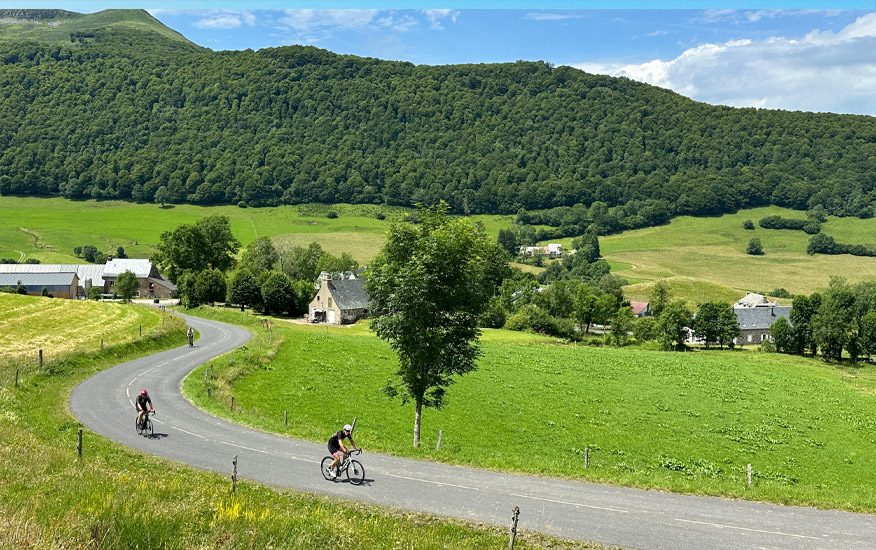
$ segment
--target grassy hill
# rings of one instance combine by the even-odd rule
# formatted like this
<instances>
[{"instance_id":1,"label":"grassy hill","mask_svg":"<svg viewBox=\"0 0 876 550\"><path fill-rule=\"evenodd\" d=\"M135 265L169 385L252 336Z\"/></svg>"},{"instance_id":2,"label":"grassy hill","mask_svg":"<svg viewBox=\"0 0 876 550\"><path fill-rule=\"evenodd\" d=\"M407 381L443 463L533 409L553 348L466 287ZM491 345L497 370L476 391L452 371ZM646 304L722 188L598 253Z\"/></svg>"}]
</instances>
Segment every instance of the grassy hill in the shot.
<instances>
[{"instance_id":1,"label":"grassy hill","mask_svg":"<svg viewBox=\"0 0 876 550\"><path fill-rule=\"evenodd\" d=\"M88 35L103 29L112 29L118 31L129 31L153 33L163 38L193 47L197 47L181 34L167 27L143 10L127 10L111 9L89 14L83 14L61 10L42 10L0 9L0 42L15 42L30 41L67 46L76 45L77 41L71 41L71 34Z\"/></svg>"},{"instance_id":2,"label":"grassy hill","mask_svg":"<svg viewBox=\"0 0 876 550\"><path fill-rule=\"evenodd\" d=\"M174 318L162 325L157 310L131 306L84 303L0 294L0 320L14 316L20 323L6 324L2 330L35 341L57 337L50 318L62 315L78 323L75 310L87 311L96 317L116 318L119 306L138 311L115 328L121 333L134 334L141 319L144 323L144 338L116 343L99 352L90 352L86 341L77 340L60 355L49 356L43 370L23 369L19 388L13 384L16 363L5 356L6 342L0 342L0 417L4 421L0 455L0 548L169 548L307 548L337 546L364 548L499 548L507 544L505 529L474 527L464 523L286 491L280 492L247 482L238 483L236 494L230 496L227 476L200 471L129 449L84 430L84 458L76 460L77 422L67 410L67 397L74 386L98 371L136 357L185 344L184 326ZM517 542L524 548L565 548L564 542L523 532ZM44 309L47 304L55 307L58 302L64 309Z\"/></svg>"},{"instance_id":3,"label":"grassy hill","mask_svg":"<svg viewBox=\"0 0 876 550\"><path fill-rule=\"evenodd\" d=\"M198 405L214 413L270 431L319 440L336 425L358 416L356 442L367 448L402 455L503 470L511 470L667 490L876 512L876 455L871 452L876 426L876 371L875 367L837 368L806 358L746 351L675 353L562 344L545 337L500 330L485 330L479 368L450 387L442 410L426 409L423 415L423 446L411 448L413 406L389 400L381 390L398 365L391 348L368 331L367 323L340 327L295 324L274 320L271 347L258 317L227 310L201 309L198 314L249 325L258 336L251 346L213 362L212 398L206 395L202 368L185 379L184 390ZM756 483L747 490L745 467L752 463ZM582 468L584 447L591 448L591 469ZM439 429L444 431L441 450L435 450ZM341 398L336 390L339 379L345 383ZM234 413L228 410L232 394L235 399ZM288 429L282 422L288 409Z\"/></svg>"}]
</instances>

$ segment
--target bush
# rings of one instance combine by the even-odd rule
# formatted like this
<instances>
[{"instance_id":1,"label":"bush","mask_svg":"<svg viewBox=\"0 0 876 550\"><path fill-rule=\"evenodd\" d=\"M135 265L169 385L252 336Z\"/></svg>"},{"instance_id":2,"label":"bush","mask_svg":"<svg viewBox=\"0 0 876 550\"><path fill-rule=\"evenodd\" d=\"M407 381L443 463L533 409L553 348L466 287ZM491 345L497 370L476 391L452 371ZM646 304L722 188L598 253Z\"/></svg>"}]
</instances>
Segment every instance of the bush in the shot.
<instances>
[{"instance_id":1,"label":"bush","mask_svg":"<svg viewBox=\"0 0 876 550\"><path fill-rule=\"evenodd\" d=\"M507 318L507 313L502 305L500 297L493 297L485 310L479 318L478 326L486 328L500 328L504 326Z\"/></svg>"},{"instance_id":2,"label":"bush","mask_svg":"<svg viewBox=\"0 0 876 550\"><path fill-rule=\"evenodd\" d=\"M754 224L753 224L752 220L745 220L743 223L743 228L747 230L754 230L755 228Z\"/></svg>"},{"instance_id":3,"label":"bush","mask_svg":"<svg viewBox=\"0 0 876 550\"><path fill-rule=\"evenodd\" d=\"M527 331L574 340L579 338L575 323L570 319L554 317L535 305L529 303L517 313L508 318L504 327L511 330Z\"/></svg>"},{"instance_id":4,"label":"bush","mask_svg":"<svg viewBox=\"0 0 876 550\"><path fill-rule=\"evenodd\" d=\"M247 208L248 206L248 204L244 201L242 200L238 202L237 205L240 208Z\"/></svg>"},{"instance_id":5,"label":"bush","mask_svg":"<svg viewBox=\"0 0 876 550\"><path fill-rule=\"evenodd\" d=\"M747 248L747 254L752 255L763 255L764 253L762 245L760 239L754 238L749 241Z\"/></svg>"},{"instance_id":6,"label":"bush","mask_svg":"<svg viewBox=\"0 0 876 550\"><path fill-rule=\"evenodd\" d=\"M87 300L99 301L101 299L102 289L101 287L93 286L88 289L87 294Z\"/></svg>"},{"instance_id":7,"label":"bush","mask_svg":"<svg viewBox=\"0 0 876 550\"><path fill-rule=\"evenodd\" d=\"M658 320L654 317L643 317L636 320L633 325L633 334L638 342L642 342L656 340L658 335L656 325Z\"/></svg>"},{"instance_id":8,"label":"bush","mask_svg":"<svg viewBox=\"0 0 876 550\"><path fill-rule=\"evenodd\" d=\"M326 217L330 219L334 219L338 218L338 214L335 210L331 210L327 212Z\"/></svg>"},{"instance_id":9,"label":"bush","mask_svg":"<svg viewBox=\"0 0 876 550\"><path fill-rule=\"evenodd\" d=\"M385 213L381 211L379 211L375 214L375 218L378 220L384 220L386 217Z\"/></svg>"}]
</instances>

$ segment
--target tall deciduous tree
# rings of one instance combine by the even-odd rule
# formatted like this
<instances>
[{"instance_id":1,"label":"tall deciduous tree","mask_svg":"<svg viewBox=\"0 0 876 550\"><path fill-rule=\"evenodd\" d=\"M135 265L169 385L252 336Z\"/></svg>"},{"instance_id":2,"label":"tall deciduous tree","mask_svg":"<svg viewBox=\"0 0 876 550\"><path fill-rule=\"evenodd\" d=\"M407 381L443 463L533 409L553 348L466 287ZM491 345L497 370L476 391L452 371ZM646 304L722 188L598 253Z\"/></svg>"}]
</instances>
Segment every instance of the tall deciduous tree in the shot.
<instances>
[{"instance_id":1,"label":"tall deciduous tree","mask_svg":"<svg viewBox=\"0 0 876 550\"><path fill-rule=\"evenodd\" d=\"M202 219L193 224L183 224L173 230L162 233L153 261L158 264L172 282L176 282L185 271L199 272L210 268L214 268L224 272L233 267L236 261L234 256L241 245L231 231L229 219L225 216L214 215Z\"/></svg>"},{"instance_id":2,"label":"tall deciduous tree","mask_svg":"<svg viewBox=\"0 0 876 550\"><path fill-rule=\"evenodd\" d=\"M270 238L264 236L258 238L248 245L243 254L240 262L242 266L258 271L270 271L279 260L279 255Z\"/></svg>"},{"instance_id":3,"label":"tall deciduous tree","mask_svg":"<svg viewBox=\"0 0 876 550\"><path fill-rule=\"evenodd\" d=\"M251 270L247 269L241 269L232 276L229 291L229 301L234 304L239 305L242 311L247 307L259 307L262 303L262 294L258 274Z\"/></svg>"},{"instance_id":4,"label":"tall deciduous tree","mask_svg":"<svg viewBox=\"0 0 876 550\"><path fill-rule=\"evenodd\" d=\"M477 320L491 297L495 284L486 274L496 271L490 264L497 257L482 228L465 219L452 219L447 216L447 204L431 209L420 209L420 224L398 223L392 225L386 243L369 270L366 285L371 299L372 329L397 352L399 360L398 374L406 398L413 400L415 409L413 444L419 446L423 406L440 408L447 388L456 376L473 370L479 353ZM387 393L391 396L399 392L394 385L387 385Z\"/></svg>"}]
</instances>

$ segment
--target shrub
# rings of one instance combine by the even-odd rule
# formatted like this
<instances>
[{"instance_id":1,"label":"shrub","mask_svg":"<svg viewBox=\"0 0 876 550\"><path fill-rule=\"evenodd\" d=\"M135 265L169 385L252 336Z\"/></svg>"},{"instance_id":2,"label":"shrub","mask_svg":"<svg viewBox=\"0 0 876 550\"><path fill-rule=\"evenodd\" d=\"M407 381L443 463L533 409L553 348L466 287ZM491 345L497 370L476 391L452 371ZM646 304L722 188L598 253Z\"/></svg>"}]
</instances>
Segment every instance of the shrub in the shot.
<instances>
[{"instance_id":1,"label":"shrub","mask_svg":"<svg viewBox=\"0 0 876 550\"><path fill-rule=\"evenodd\" d=\"M752 255L763 255L764 253L762 245L760 239L754 238L749 241L747 248L747 254Z\"/></svg>"},{"instance_id":2,"label":"shrub","mask_svg":"<svg viewBox=\"0 0 876 550\"><path fill-rule=\"evenodd\" d=\"M338 218L338 214L335 210L331 210L327 212L326 217L330 219L334 219Z\"/></svg>"},{"instance_id":3,"label":"shrub","mask_svg":"<svg viewBox=\"0 0 876 550\"><path fill-rule=\"evenodd\" d=\"M247 208L248 206L248 204L244 201L242 200L238 202L237 205L240 208Z\"/></svg>"},{"instance_id":4,"label":"shrub","mask_svg":"<svg viewBox=\"0 0 876 550\"><path fill-rule=\"evenodd\" d=\"M754 230L755 228L754 223L750 220L745 220L743 223L743 228L747 230Z\"/></svg>"},{"instance_id":5,"label":"shrub","mask_svg":"<svg viewBox=\"0 0 876 550\"><path fill-rule=\"evenodd\" d=\"M381 211L379 211L375 214L375 218L378 220L384 220L386 217L385 213Z\"/></svg>"}]
</instances>

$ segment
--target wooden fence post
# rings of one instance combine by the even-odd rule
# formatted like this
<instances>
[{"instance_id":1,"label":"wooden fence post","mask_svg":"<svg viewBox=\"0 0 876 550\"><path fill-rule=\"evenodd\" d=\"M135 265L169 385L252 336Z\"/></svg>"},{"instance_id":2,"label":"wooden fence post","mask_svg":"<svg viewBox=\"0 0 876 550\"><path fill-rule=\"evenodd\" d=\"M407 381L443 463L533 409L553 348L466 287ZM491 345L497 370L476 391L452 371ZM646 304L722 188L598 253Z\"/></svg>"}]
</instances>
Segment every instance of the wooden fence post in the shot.
<instances>
[{"instance_id":1,"label":"wooden fence post","mask_svg":"<svg viewBox=\"0 0 876 550\"><path fill-rule=\"evenodd\" d=\"M78 430L78 435L77 452L78 456L81 460L82 456L83 450L83 429L81 428L79 429Z\"/></svg>"},{"instance_id":2,"label":"wooden fence post","mask_svg":"<svg viewBox=\"0 0 876 550\"><path fill-rule=\"evenodd\" d=\"M233 395L231 398L231 405L230 407L232 413L234 410L235 397Z\"/></svg>"},{"instance_id":3,"label":"wooden fence post","mask_svg":"<svg viewBox=\"0 0 876 550\"><path fill-rule=\"evenodd\" d=\"M288 410L284 410L284 427L288 427Z\"/></svg>"},{"instance_id":4,"label":"wooden fence post","mask_svg":"<svg viewBox=\"0 0 876 550\"><path fill-rule=\"evenodd\" d=\"M139 326L139 336L142 337L142 323L140 323Z\"/></svg>"},{"instance_id":5,"label":"wooden fence post","mask_svg":"<svg viewBox=\"0 0 876 550\"><path fill-rule=\"evenodd\" d=\"M443 430L439 430L439 434L437 443L436 448L438 450L440 450L442 442L443 436Z\"/></svg>"},{"instance_id":6,"label":"wooden fence post","mask_svg":"<svg viewBox=\"0 0 876 550\"><path fill-rule=\"evenodd\" d=\"M585 469L589 468L590 458L590 451L589 447L585 447L584 458L584 465Z\"/></svg>"},{"instance_id":7,"label":"wooden fence post","mask_svg":"<svg viewBox=\"0 0 876 550\"><path fill-rule=\"evenodd\" d=\"M519 513L519 507L515 506L512 512L512 520L510 528L508 549L513 550L515 542L516 536Z\"/></svg>"},{"instance_id":8,"label":"wooden fence post","mask_svg":"<svg viewBox=\"0 0 876 550\"><path fill-rule=\"evenodd\" d=\"M355 427L357 422L358 417L356 416L355 416L353 421L351 425L352 428L351 433L352 433L354 429L355 431Z\"/></svg>"},{"instance_id":9,"label":"wooden fence post","mask_svg":"<svg viewBox=\"0 0 876 550\"><path fill-rule=\"evenodd\" d=\"M103 350L104 346L104 341L103 336L100 340L100 350Z\"/></svg>"},{"instance_id":10,"label":"wooden fence post","mask_svg":"<svg viewBox=\"0 0 876 550\"><path fill-rule=\"evenodd\" d=\"M17 367L16 369L15 380L15 387L18 388L19 386L19 380L20 368Z\"/></svg>"},{"instance_id":11,"label":"wooden fence post","mask_svg":"<svg viewBox=\"0 0 876 550\"><path fill-rule=\"evenodd\" d=\"M752 465L749 463L747 466L747 486L751 488L752 482Z\"/></svg>"},{"instance_id":12,"label":"wooden fence post","mask_svg":"<svg viewBox=\"0 0 876 550\"><path fill-rule=\"evenodd\" d=\"M43 350L41 349L39 349L38 354L38 365L41 370L43 366Z\"/></svg>"},{"instance_id":13,"label":"wooden fence post","mask_svg":"<svg viewBox=\"0 0 876 550\"><path fill-rule=\"evenodd\" d=\"M233 472L231 477L232 483L232 494L236 493L236 489L237 477L238 479L237 473L238 455L235 455L232 462L233 466Z\"/></svg>"}]
</instances>

